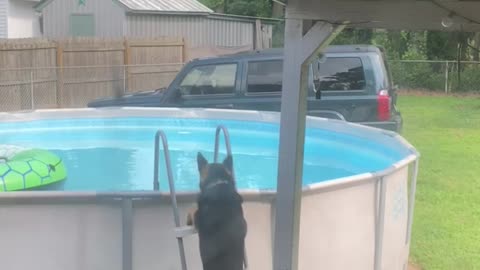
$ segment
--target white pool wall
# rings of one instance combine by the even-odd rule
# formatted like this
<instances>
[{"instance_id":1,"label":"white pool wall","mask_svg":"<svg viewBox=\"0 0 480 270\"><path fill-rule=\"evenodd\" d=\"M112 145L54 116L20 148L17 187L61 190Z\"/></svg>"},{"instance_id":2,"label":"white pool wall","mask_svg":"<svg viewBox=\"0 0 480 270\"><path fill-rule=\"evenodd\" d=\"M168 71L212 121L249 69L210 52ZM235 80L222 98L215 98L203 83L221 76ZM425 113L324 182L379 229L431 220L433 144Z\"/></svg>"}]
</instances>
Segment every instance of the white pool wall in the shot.
<instances>
[{"instance_id":1,"label":"white pool wall","mask_svg":"<svg viewBox=\"0 0 480 270\"><path fill-rule=\"evenodd\" d=\"M124 269L181 269L178 248L174 233L173 217L169 194L154 192L18 192L0 194L0 249L2 269L20 270L41 269L57 270L72 269ZM405 269L408 261L415 186L418 167L418 154L412 146L397 134L339 121L308 117L307 127L324 128L376 140L380 143L393 138L412 153L407 157L381 172L374 172L310 185L303 189L300 227L299 269ZM0 113L0 122L15 122L45 119L132 117L166 117L241 120L278 123L279 114L275 113L204 109L190 109L110 108L105 109L49 110L18 113ZM267 191L242 191L245 201L244 208L249 230L246 241L249 269L272 269L272 254L275 213L275 194ZM188 269L201 269L197 235L185 239ZM182 219L195 200L195 194L180 194L178 198Z\"/></svg>"}]
</instances>

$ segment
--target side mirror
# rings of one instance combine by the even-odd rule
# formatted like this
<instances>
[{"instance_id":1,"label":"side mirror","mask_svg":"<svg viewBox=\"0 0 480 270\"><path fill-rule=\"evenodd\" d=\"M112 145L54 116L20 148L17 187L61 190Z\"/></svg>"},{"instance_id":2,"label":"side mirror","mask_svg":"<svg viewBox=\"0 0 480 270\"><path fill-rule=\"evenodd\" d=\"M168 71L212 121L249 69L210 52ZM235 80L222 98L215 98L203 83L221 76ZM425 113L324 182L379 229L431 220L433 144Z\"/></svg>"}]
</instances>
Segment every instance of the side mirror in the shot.
<instances>
[{"instance_id":1,"label":"side mirror","mask_svg":"<svg viewBox=\"0 0 480 270\"><path fill-rule=\"evenodd\" d=\"M315 98L319 100L321 100L321 93L322 95L321 90L317 90L315 93Z\"/></svg>"},{"instance_id":2,"label":"side mirror","mask_svg":"<svg viewBox=\"0 0 480 270\"><path fill-rule=\"evenodd\" d=\"M308 91L312 93L315 93L316 91L314 81L314 76L313 67L312 63L309 67L308 82Z\"/></svg>"},{"instance_id":3,"label":"side mirror","mask_svg":"<svg viewBox=\"0 0 480 270\"><path fill-rule=\"evenodd\" d=\"M327 59L327 58L324 54L320 54L318 58L318 59L317 63L319 68L320 68L320 65L326 63Z\"/></svg>"},{"instance_id":4,"label":"side mirror","mask_svg":"<svg viewBox=\"0 0 480 270\"><path fill-rule=\"evenodd\" d=\"M309 95L311 94L309 93L314 93L316 98L316 99L320 99L321 95L321 91L317 90L315 85L314 76L314 71L313 64L311 64L309 69L308 80L308 87Z\"/></svg>"}]
</instances>

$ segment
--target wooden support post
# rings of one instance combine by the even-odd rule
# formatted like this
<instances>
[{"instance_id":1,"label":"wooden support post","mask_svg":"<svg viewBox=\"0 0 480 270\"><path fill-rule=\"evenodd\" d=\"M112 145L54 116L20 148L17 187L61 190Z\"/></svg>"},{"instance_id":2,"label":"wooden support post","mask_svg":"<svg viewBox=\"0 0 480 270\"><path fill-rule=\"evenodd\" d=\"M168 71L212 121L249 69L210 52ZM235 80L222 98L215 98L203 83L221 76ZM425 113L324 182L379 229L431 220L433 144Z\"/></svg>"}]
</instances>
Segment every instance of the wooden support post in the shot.
<instances>
[{"instance_id":1,"label":"wooden support post","mask_svg":"<svg viewBox=\"0 0 480 270\"><path fill-rule=\"evenodd\" d=\"M255 22L254 35L254 48L255 50L259 50L263 49L262 38L262 23L261 21L257 19Z\"/></svg>"},{"instance_id":2,"label":"wooden support post","mask_svg":"<svg viewBox=\"0 0 480 270\"><path fill-rule=\"evenodd\" d=\"M182 39L182 63L186 63L188 58L187 53L187 46L186 41L183 37Z\"/></svg>"},{"instance_id":3,"label":"wooden support post","mask_svg":"<svg viewBox=\"0 0 480 270\"><path fill-rule=\"evenodd\" d=\"M129 72L130 58L131 50L130 45L128 42L127 38L125 38L124 41L124 74L123 72L124 79L123 77L124 82L123 86L124 86L123 92L125 93L129 91L127 90L130 89L129 84L129 79L128 81L129 76Z\"/></svg>"},{"instance_id":4,"label":"wooden support post","mask_svg":"<svg viewBox=\"0 0 480 270\"><path fill-rule=\"evenodd\" d=\"M302 182L307 105L308 87L308 77L309 65L312 61L343 29L346 25L334 26L324 22L318 22L313 25L300 19L294 18L290 15L290 10L287 9L287 14L285 32L284 62L282 92L280 128L280 138L278 166L276 203L274 235L274 253L273 270L298 270L298 260Z\"/></svg>"},{"instance_id":5,"label":"wooden support post","mask_svg":"<svg viewBox=\"0 0 480 270\"><path fill-rule=\"evenodd\" d=\"M63 65L63 44L59 41L58 43L57 41L56 54L56 64L57 68L56 72L57 76L56 89L56 104L58 108L63 108L64 90L64 86Z\"/></svg>"}]
</instances>

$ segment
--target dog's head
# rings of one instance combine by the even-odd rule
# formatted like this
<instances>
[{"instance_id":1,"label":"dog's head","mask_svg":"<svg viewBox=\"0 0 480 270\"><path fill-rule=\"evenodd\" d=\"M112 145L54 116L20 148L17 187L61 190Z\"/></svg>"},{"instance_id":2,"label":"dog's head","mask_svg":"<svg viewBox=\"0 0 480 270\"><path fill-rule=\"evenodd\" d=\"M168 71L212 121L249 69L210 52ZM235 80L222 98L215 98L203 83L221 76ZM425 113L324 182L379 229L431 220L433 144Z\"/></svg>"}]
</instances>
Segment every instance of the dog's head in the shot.
<instances>
[{"instance_id":1,"label":"dog's head","mask_svg":"<svg viewBox=\"0 0 480 270\"><path fill-rule=\"evenodd\" d=\"M234 181L232 173L233 171L233 159L231 155L228 155L222 163L213 163L209 164L205 157L199 152L197 156L197 161L200 178L200 189L202 190L209 185L214 184L217 182L226 182L234 184Z\"/></svg>"}]
</instances>

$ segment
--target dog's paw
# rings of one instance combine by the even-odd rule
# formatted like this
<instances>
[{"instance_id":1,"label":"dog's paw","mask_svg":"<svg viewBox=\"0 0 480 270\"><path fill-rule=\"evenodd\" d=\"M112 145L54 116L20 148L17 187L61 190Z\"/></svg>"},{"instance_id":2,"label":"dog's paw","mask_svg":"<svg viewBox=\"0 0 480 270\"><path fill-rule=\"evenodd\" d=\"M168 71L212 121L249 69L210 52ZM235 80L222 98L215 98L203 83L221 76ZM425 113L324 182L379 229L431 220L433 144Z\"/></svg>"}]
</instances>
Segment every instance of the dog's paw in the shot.
<instances>
[{"instance_id":1,"label":"dog's paw","mask_svg":"<svg viewBox=\"0 0 480 270\"><path fill-rule=\"evenodd\" d=\"M193 226L194 224L194 216L197 209L195 208L193 208L189 210L187 214L187 222L186 220L187 226Z\"/></svg>"},{"instance_id":2,"label":"dog's paw","mask_svg":"<svg viewBox=\"0 0 480 270\"><path fill-rule=\"evenodd\" d=\"M191 214L189 213L188 212L187 217L186 223L188 226L192 226L193 224L193 218Z\"/></svg>"}]
</instances>

